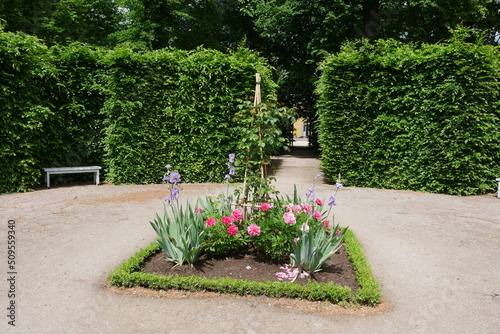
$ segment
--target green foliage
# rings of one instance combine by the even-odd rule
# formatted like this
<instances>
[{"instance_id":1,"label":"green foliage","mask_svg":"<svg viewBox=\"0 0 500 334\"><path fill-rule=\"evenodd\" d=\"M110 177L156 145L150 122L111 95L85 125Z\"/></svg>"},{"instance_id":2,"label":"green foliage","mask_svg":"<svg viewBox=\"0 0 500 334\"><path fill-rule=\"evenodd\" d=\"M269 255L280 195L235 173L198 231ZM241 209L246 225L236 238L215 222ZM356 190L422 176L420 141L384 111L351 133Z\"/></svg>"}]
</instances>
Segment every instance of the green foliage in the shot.
<instances>
[{"instance_id":1,"label":"green foliage","mask_svg":"<svg viewBox=\"0 0 500 334\"><path fill-rule=\"evenodd\" d=\"M141 44L152 50L168 47L173 47L187 50L191 50L201 46L222 51L227 48L232 48L244 38L251 26L248 18L240 12L238 0L205 0L187 1L171 0L167 1L153 0L143 1L139 0L122 0L120 6L129 10L123 12L123 28L111 35L118 43Z\"/></svg>"},{"instance_id":2,"label":"green foliage","mask_svg":"<svg viewBox=\"0 0 500 334\"><path fill-rule=\"evenodd\" d=\"M329 57L322 65L322 76L318 86L319 102L319 139L322 165L326 177L333 181L340 171L348 185L356 186L413 190L462 195L482 194L494 191L496 178L500 173L500 135L499 100L500 67L498 48L467 43L458 35L447 43L432 45L406 45L390 40L380 40L375 43L349 44L337 55Z\"/></svg>"},{"instance_id":3,"label":"green foliage","mask_svg":"<svg viewBox=\"0 0 500 334\"><path fill-rule=\"evenodd\" d=\"M186 182L209 181L220 181L225 169L222 159L230 152L238 152L237 143L240 137L235 113L245 97L253 94L254 76L257 71L268 77L270 71L263 60L247 49L242 49L230 54L207 50L187 51L164 50L153 52L137 52L125 47L110 51L77 44L47 48L37 39L21 33L8 33L0 32L1 89L0 98L3 108L0 134L2 139L0 155L5 174L11 177L0 180L0 193L25 191L42 181L41 168L59 166L102 165L109 174L105 179L118 183L158 183L161 179L161 167L168 161L181 168ZM266 78L263 83L264 93L273 95L275 84Z\"/></svg>"},{"instance_id":4,"label":"green foliage","mask_svg":"<svg viewBox=\"0 0 500 334\"><path fill-rule=\"evenodd\" d=\"M103 160L104 154L103 133L105 118L100 112L106 98L102 93L102 88L98 79L103 71L100 61L104 54L103 50L86 46L77 42L65 47L52 47L50 51L51 63L56 68L57 82L51 87L53 107L58 119L50 124L53 134L51 138L53 150L50 155L50 166L74 166L99 165L105 167Z\"/></svg>"},{"instance_id":5,"label":"green foliage","mask_svg":"<svg viewBox=\"0 0 500 334\"><path fill-rule=\"evenodd\" d=\"M204 245L204 249L207 253L219 256L231 254L240 254L246 250L249 240L249 236L243 226L237 226L238 230L235 235L228 235L228 229L229 227L221 222L222 217L219 219L213 218L217 221L215 225L206 227L205 231L207 235L206 240Z\"/></svg>"},{"instance_id":6,"label":"green foliage","mask_svg":"<svg viewBox=\"0 0 500 334\"><path fill-rule=\"evenodd\" d=\"M283 124L292 124L294 120L294 114L292 110L288 108L278 106L275 98L269 97L268 102L260 103L257 107L250 101L245 101L245 103L238 106L240 111L234 116L238 125L237 130L240 136L238 143L238 148L240 152L245 152L244 158L239 160L239 164L244 170L244 184L242 192L242 202L260 203L269 200L269 194L276 193L270 183L275 179L267 177L267 167L271 161L271 156L287 148L285 144L285 139L281 129Z\"/></svg>"},{"instance_id":7,"label":"green foliage","mask_svg":"<svg viewBox=\"0 0 500 334\"><path fill-rule=\"evenodd\" d=\"M253 212L252 220L256 222L261 228L261 235L253 241L254 246L264 254L274 260L281 261L287 261L292 250L292 243L294 239L300 235L300 226L308 220L309 215L298 216L296 224L285 224L283 216L287 209L283 207L291 202L280 201L277 195L275 200L273 201L272 208L266 211L261 210ZM296 203L300 205L301 201Z\"/></svg>"},{"instance_id":8,"label":"green foliage","mask_svg":"<svg viewBox=\"0 0 500 334\"><path fill-rule=\"evenodd\" d=\"M300 238L297 242L292 243L293 251L290 255L291 265L298 268L300 272L305 271L312 273L320 271L323 265L338 249L347 230L347 228L340 230L338 225L333 229L327 232L325 228L310 228L306 229L302 228L302 232Z\"/></svg>"},{"instance_id":9,"label":"green foliage","mask_svg":"<svg viewBox=\"0 0 500 334\"><path fill-rule=\"evenodd\" d=\"M0 159L5 173L10 176L0 180L0 193L9 192L26 191L41 181L42 167L90 165L101 165L104 148L100 145L103 120L99 113L103 100L95 79L98 70L97 61L100 56L100 52L81 45L48 49L35 38L19 33L15 34L0 32L0 44L1 84L0 100L3 107L0 133L2 137Z\"/></svg>"},{"instance_id":10,"label":"green foliage","mask_svg":"<svg viewBox=\"0 0 500 334\"><path fill-rule=\"evenodd\" d=\"M494 34L498 32L500 27L498 19L500 2L496 1L484 0L463 0L459 1L447 0L412 1L403 3L397 0L391 0L382 2L371 0L371 4L378 3L379 8L368 7L374 12L367 14L372 24L377 20L381 23L375 31L372 26L372 34L379 38L392 38L406 41L436 43L451 37L449 27L455 28L464 24L469 28L475 28L480 27L486 30L492 29L488 39L492 42L499 37Z\"/></svg>"},{"instance_id":11,"label":"green foliage","mask_svg":"<svg viewBox=\"0 0 500 334\"><path fill-rule=\"evenodd\" d=\"M42 172L38 168L45 159L47 150L46 145L51 143L44 138L51 133L51 129L47 127L47 122L55 117L50 100L50 86L54 81L54 69L48 60L47 48L40 43L36 38L20 33L5 33L0 31L0 103L2 110L0 116L0 161L3 176L0 181L0 193L25 191L38 182Z\"/></svg>"},{"instance_id":12,"label":"green foliage","mask_svg":"<svg viewBox=\"0 0 500 334\"><path fill-rule=\"evenodd\" d=\"M294 252L293 264L300 266L300 271L313 269L317 272L323 264L336 250L343 238L345 231L337 235L338 226L333 229L329 219L331 208L324 210L322 201L309 199L308 201L302 201L295 190L293 198L276 196L272 201L245 205L234 211L231 206L232 197L226 198L222 197L218 200L208 199L198 204L202 211L207 224L206 231L207 235L204 247L206 251L216 255L255 252L276 261L288 261ZM236 235L228 235L228 228L232 225L238 228ZM258 229L258 233L250 234L250 228ZM243 219L233 219L244 215ZM305 234L305 229L311 232ZM299 239L298 244L294 239Z\"/></svg>"},{"instance_id":13,"label":"green foliage","mask_svg":"<svg viewBox=\"0 0 500 334\"><path fill-rule=\"evenodd\" d=\"M107 125L105 142L109 167L109 181L116 183L157 183L161 168L167 160L181 171L185 182L219 182L225 171L225 157L232 152L239 153L236 146L240 136L234 114L243 97L253 95L255 72L263 73L263 77L269 77L263 60L246 49L239 49L236 53L226 54L211 50L199 50L190 52L177 50L162 50L144 53L135 53L126 48L118 48L105 57L106 70L105 83L108 97L103 110L107 118ZM269 80L263 80L264 91L271 94L274 90L274 84Z\"/></svg>"},{"instance_id":14,"label":"green foliage","mask_svg":"<svg viewBox=\"0 0 500 334\"><path fill-rule=\"evenodd\" d=\"M288 105L299 105L309 111L313 107L315 99L314 94L314 84L317 73L317 64L323 57L325 53L338 51L343 42L357 37L356 27L361 21L361 5L350 1L330 0L303 1L299 0L240 0L243 4L242 10L253 19L254 29L259 35L259 40L255 41L253 46L259 50L268 58L273 61L273 65L278 69L280 87L279 92L280 100Z\"/></svg>"},{"instance_id":15,"label":"green foliage","mask_svg":"<svg viewBox=\"0 0 500 334\"><path fill-rule=\"evenodd\" d=\"M119 22L121 19L118 8L113 0L62 0L55 3L41 15L36 18L36 25L35 30L36 36L44 40L47 45L67 45L73 42L79 42L102 46L109 46L111 42L108 36L118 30L120 26Z\"/></svg>"},{"instance_id":16,"label":"green foliage","mask_svg":"<svg viewBox=\"0 0 500 334\"><path fill-rule=\"evenodd\" d=\"M354 268L362 268L357 270L364 273L356 275L361 289L353 295L350 288L336 285L332 282L328 283L309 283L305 285L301 285L294 283L270 282L257 282L238 279L224 278L214 278L208 279L197 276L163 276L141 272L144 261L150 256L158 252L161 248L154 242L135 254L128 260L119 266L107 276L112 285L120 287L126 287L141 286L158 290L173 289L191 291L210 291L229 294L246 295L263 295L274 298L294 298L335 303L345 304L352 300L355 303L373 306L380 303L380 288L372 275L361 248L353 232L349 230L346 234L345 245L349 252L355 252L356 255L351 257Z\"/></svg>"},{"instance_id":17,"label":"green foliage","mask_svg":"<svg viewBox=\"0 0 500 334\"><path fill-rule=\"evenodd\" d=\"M204 236L204 224L201 215L197 215L189 203L184 210L182 206L175 205L171 205L171 215L169 215L165 205L163 217L156 214L156 219L151 224L159 238L156 242L167 255L166 260L173 262L177 265L182 265L185 263L192 265L197 260L201 253Z\"/></svg>"},{"instance_id":18,"label":"green foliage","mask_svg":"<svg viewBox=\"0 0 500 334\"><path fill-rule=\"evenodd\" d=\"M243 44L258 51L276 67L275 81L280 82L279 93L280 101L290 105L299 105L311 114L315 100L313 92L317 74L316 65L327 53L338 52L343 43L362 37L372 38L392 38L407 41L434 43L450 37L449 27L455 28L459 25L484 30L485 43L499 45L500 27L500 2L488 0L463 0L459 2L448 0L434 0L403 2L398 0L366 0L362 1L332 0L303 1L297 0L198 0L192 1L164 0L4 0L0 2L0 20L5 20L5 30L10 31L22 31L45 40L48 45L67 45L75 41L108 47L119 45L128 45L141 50L154 50L170 47L192 50L200 46L225 51Z\"/></svg>"},{"instance_id":19,"label":"green foliage","mask_svg":"<svg viewBox=\"0 0 500 334\"><path fill-rule=\"evenodd\" d=\"M374 277L367 259L364 255L361 245L352 230L348 230L345 234L344 243L346 251L350 259L356 274L356 279L360 287L355 294L354 298L355 302L366 304L374 306L381 302L381 294L380 285Z\"/></svg>"}]
</instances>

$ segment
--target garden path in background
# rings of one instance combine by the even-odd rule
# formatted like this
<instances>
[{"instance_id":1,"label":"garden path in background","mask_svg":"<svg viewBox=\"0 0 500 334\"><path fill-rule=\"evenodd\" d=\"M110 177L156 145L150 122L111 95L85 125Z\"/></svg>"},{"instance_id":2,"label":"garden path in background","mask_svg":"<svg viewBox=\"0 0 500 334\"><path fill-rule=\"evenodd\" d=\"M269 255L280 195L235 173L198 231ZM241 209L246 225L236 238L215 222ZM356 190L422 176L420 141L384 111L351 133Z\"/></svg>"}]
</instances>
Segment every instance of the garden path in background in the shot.
<instances>
[{"instance_id":1,"label":"garden path in background","mask_svg":"<svg viewBox=\"0 0 500 334\"><path fill-rule=\"evenodd\" d=\"M374 273L382 286L384 302L382 307L375 310L347 311L319 303L310 303L309 308L295 307L267 298L233 298L215 295L171 294L173 298L164 298L136 289L120 293L108 287L106 277L109 272L156 237L148 222L162 209L166 189L161 185L88 185L62 186L25 193L0 196L0 307L3 311L0 320L0 333L270 333L276 332L399 333L500 333L500 200L493 195L462 197L401 191L368 189L345 187L337 193L336 221L349 226L355 232L363 246ZM282 194L292 194L294 183L302 196L320 172L319 161L308 149L297 147L288 154L275 158L277 185ZM15 221L17 248L16 327L7 325L7 226L8 219ZM225 186L210 184L185 184L182 197L193 199L200 195L215 195L225 190ZM334 189L317 178L314 188L319 197L328 198Z\"/></svg>"}]
</instances>

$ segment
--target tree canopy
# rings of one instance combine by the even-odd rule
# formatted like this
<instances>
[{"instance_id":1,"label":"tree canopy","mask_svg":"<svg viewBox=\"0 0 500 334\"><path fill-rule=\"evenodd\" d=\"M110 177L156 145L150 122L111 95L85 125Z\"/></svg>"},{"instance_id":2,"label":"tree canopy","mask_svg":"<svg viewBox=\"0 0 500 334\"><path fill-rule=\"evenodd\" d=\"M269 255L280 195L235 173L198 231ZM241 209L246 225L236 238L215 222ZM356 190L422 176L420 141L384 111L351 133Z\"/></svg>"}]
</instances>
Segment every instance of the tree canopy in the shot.
<instances>
[{"instance_id":1,"label":"tree canopy","mask_svg":"<svg viewBox=\"0 0 500 334\"><path fill-rule=\"evenodd\" d=\"M201 46L224 51L245 44L269 59L276 69L276 78L280 83L280 100L291 105L300 105L308 109L314 104L313 89L316 79L317 63L330 53L338 52L343 43L362 38L373 40L390 38L404 42L417 42L434 43L451 37L450 29L460 26L484 31L483 43L496 45L500 44L500 0L413 0L409 1L387 0L187 0L0 0L0 19L6 31L22 31L43 39L48 46L69 44L75 41L111 48L123 43L150 50L171 47L188 50Z\"/></svg>"}]
</instances>

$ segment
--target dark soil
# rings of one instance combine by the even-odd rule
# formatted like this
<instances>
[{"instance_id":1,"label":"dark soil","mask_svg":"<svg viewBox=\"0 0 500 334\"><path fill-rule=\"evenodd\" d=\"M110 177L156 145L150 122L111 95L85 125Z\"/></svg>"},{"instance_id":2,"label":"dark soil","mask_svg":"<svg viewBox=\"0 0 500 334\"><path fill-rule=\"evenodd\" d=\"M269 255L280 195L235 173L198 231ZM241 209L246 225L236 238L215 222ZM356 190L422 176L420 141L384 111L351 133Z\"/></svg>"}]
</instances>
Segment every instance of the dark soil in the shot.
<instances>
[{"instance_id":1,"label":"dark soil","mask_svg":"<svg viewBox=\"0 0 500 334\"><path fill-rule=\"evenodd\" d=\"M278 281L276 274L284 264L277 263L263 259L256 255L250 254L227 257L206 257L202 258L195 263L193 267L189 265L176 266L171 262L165 260L165 255L162 251L146 259L143 272L169 276L167 275L180 276L190 276L195 275L208 278L215 278L228 277L236 279L245 279L251 281ZM338 285L350 287L354 293L359 287L355 278L355 274L351 263L343 246L324 264L322 271L315 273L308 278L303 279L297 278L296 283L301 284L305 284L310 280L321 283L334 282Z\"/></svg>"}]
</instances>

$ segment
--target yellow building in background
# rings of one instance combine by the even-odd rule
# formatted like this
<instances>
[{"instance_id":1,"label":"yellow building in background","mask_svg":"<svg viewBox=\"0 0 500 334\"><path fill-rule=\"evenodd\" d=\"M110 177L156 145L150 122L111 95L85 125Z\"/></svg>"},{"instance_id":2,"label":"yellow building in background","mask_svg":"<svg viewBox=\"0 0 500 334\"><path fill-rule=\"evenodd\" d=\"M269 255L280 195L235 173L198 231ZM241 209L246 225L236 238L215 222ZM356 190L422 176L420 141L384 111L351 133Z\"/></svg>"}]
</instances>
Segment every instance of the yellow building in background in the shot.
<instances>
[{"instance_id":1,"label":"yellow building in background","mask_svg":"<svg viewBox=\"0 0 500 334\"><path fill-rule=\"evenodd\" d=\"M300 118L298 119L297 119L293 126L293 133L294 137L299 138L307 138L309 135L309 124L306 118Z\"/></svg>"}]
</instances>

